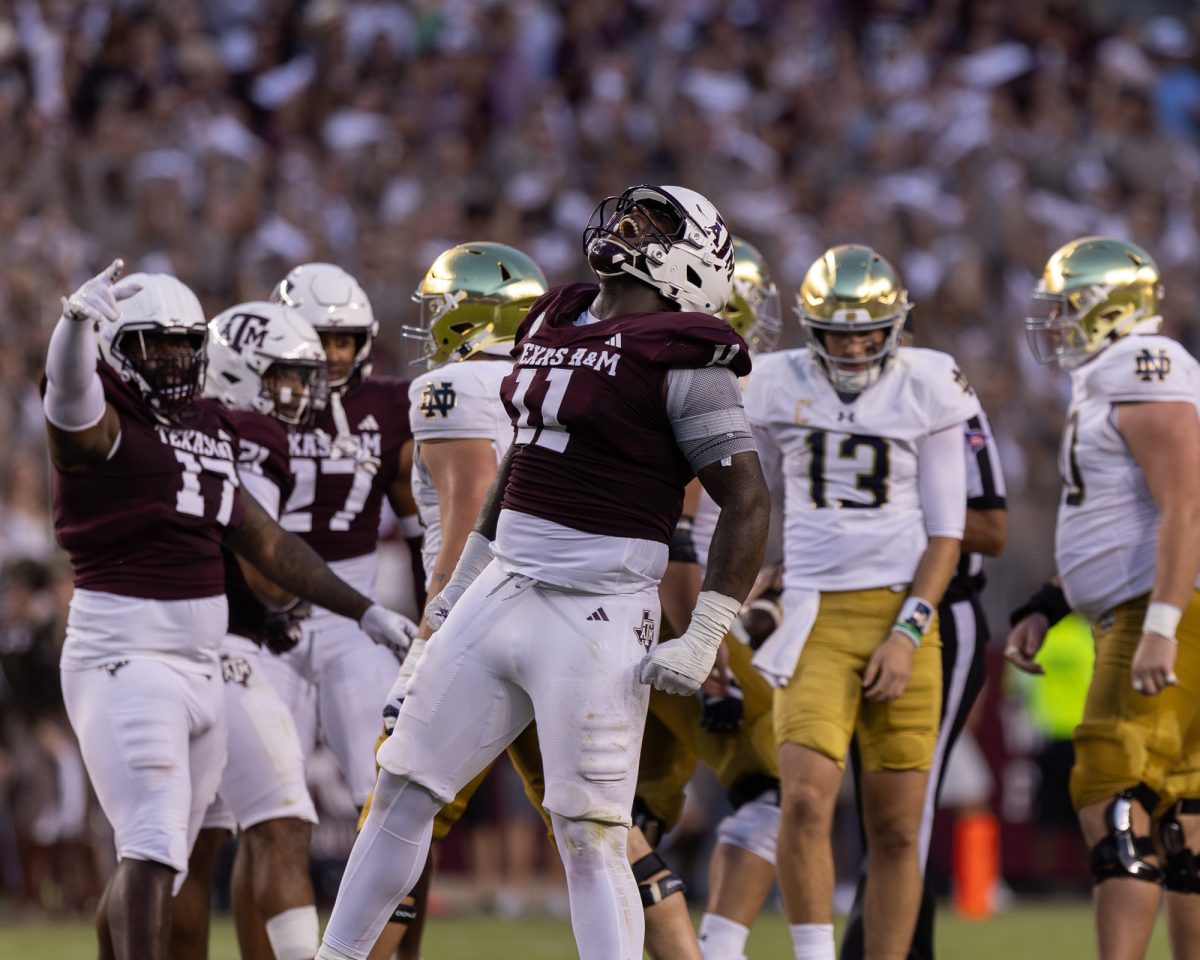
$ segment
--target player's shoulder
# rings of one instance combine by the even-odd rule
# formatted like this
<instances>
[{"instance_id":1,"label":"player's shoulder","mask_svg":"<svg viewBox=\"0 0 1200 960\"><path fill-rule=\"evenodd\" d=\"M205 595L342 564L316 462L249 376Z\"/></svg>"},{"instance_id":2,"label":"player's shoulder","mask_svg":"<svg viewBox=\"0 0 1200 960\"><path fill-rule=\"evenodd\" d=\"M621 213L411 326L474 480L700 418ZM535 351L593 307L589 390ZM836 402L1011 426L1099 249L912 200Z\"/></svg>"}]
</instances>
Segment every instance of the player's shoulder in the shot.
<instances>
[{"instance_id":1,"label":"player's shoulder","mask_svg":"<svg viewBox=\"0 0 1200 960\"><path fill-rule=\"evenodd\" d=\"M748 350L742 338L721 318L699 312L660 312L634 315L616 320L617 325L651 362L662 366L696 368L711 366L727 367L739 377L749 375L752 365Z\"/></svg>"},{"instance_id":2,"label":"player's shoulder","mask_svg":"<svg viewBox=\"0 0 1200 960\"><path fill-rule=\"evenodd\" d=\"M898 351L898 371L904 375L910 390L927 416L927 422L934 431L942 429L957 421L965 421L979 413L981 408L974 390L955 358L948 353L927 348L903 347Z\"/></svg>"},{"instance_id":3,"label":"player's shoulder","mask_svg":"<svg viewBox=\"0 0 1200 960\"><path fill-rule=\"evenodd\" d=\"M1177 340L1156 334L1123 337L1072 373L1087 397L1112 402L1135 401L1200 400L1200 364Z\"/></svg>"},{"instance_id":4,"label":"player's shoulder","mask_svg":"<svg viewBox=\"0 0 1200 960\"><path fill-rule=\"evenodd\" d=\"M229 418L241 440L259 445L273 451L282 451L286 453L288 446L287 428L277 418L255 411L229 410Z\"/></svg>"},{"instance_id":5,"label":"player's shoulder","mask_svg":"<svg viewBox=\"0 0 1200 960\"><path fill-rule=\"evenodd\" d=\"M518 345L526 338L535 334L545 326L552 327L572 324L597 296L599 288L596 284L584 283L556 285L534 301L518 328L514 342L514 357Z\"/></svg>"},{"instance_id":6,"label":"player's shoulder","mask_svg":"<svg viewBox=\"0 0 1200 960\"><path fill-rule=\"evenodd\" d=\"M413 381L409 394L410 400L409 415L413 431L425 437L438 434L444 424L451 429L458 429L467 421L491 422L501 410L500 387L502 379L512 370L512 363L504 359L464 361L450 364L424 373Z\"/></svg>"}]
</instances>

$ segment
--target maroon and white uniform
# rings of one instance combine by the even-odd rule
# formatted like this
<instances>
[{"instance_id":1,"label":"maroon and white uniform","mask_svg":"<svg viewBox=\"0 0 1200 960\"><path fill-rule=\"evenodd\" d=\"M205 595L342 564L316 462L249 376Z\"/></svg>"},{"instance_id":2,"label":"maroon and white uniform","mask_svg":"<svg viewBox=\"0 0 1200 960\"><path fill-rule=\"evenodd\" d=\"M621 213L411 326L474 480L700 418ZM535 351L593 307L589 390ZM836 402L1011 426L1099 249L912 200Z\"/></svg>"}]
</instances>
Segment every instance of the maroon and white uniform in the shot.
<instances>
[{"instance_id":1,"label":"maroon and white uniform","mask_svg":"<svg viewBox=\"0 0 1200 960\"><path fill-rule=\"evenodd\" d=\"M378 563L376 548L382 503L389 486L399 477L400 450L409 438L407 382L386 378L355 380L336 394L311 426L289 433L290 468L295 484L283 508L282 526L305 539L342 579L374 601ZM304 640L287 655L262 659L271 681L291 709L306 753L315 745L318 735L335 753L356 805L364 803L376 778L372 748L379 731L379 713L398 667L393 654L372 642L353 621L316 607L306 626Z\"/></svg>"},{"instance_id":2,"label":"maroon and white uniform","mask_svg":"<svg viewBox=\"0 0 1200 960\"><path fill-rule=\"evenodd\" d=\"M305 780L305 758L290 710L268 679L263 664L274 656L263 645L267 611L248 586L234 553L225 550L225 586L229 608L228 629L220 654L226 701L228 732L228 756L217 799L205 816L203 826L246 829L271 819L296 818L316 823L316 814ZM281 422L263 413L233 410L229 414L238 432L238 475L244 489L275 519L294 486L289 464L288 432Z\"/></svg>"},{"instance_id":3,"label":"maroon and white uniform","mask_svg":"<svg viewBox=\"0 0 1200 960\"><path fill-rule=\"evenodd\" d=\"M681 512L684 488L695 470L685 453L670 395L677 375L711 368L727 381L733 405L740 404L734 375L750 371L745 346L722 319L699 313L651 313L595 320L587 311L599 288L582 284L556 288L534 303L516 338L513 368L500 389L516 430L510 478L502 502L492 564L469 587L431 641L414 674L394 733L378 752L381 765L447 801L536 717L545 767L545 809L566 818L628 824L649 689L636 679L637 664L657 639L659 616L657 584L666 567L668 540ZM709 463L753 446L742 415L739 447L725 450L717 438Z\"/></svg>"},{"instance_id":4,"label":"maroon and white uniform","mask_svg":"<svg viewBox=\"0 0 1200 960\"><path fill-rule=\"evenodd\" d=\"M62 656L63 695L96 794L113 827L119 858L160 862L177 870L176 885L182 883L191 846L206 808L215 795L225 756L225 709L217 654L228 622L221 543L226 530L243 522L236 467L237 434L229 415L215 402L198 399L169 423L157 419L143 400L104 363L98 369L106 400L120 416L120 435L107 461L72 473L54 472L54 521L59 542L71 554L76 580Z\"/></svg>"}]
</instances>

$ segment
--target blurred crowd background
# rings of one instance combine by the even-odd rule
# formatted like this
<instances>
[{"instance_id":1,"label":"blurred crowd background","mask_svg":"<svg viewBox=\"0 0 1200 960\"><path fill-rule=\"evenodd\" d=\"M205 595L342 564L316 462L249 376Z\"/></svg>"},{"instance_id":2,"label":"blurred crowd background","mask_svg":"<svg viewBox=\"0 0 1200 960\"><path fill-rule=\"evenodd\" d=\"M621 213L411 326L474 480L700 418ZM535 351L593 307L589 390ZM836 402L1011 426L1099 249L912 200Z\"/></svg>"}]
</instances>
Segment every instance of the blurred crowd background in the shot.
<instances>
[{"instance_id":1,"label":"blurred crowd background","mask_svg":"<svg viewBox=\"0 0 1200 960\"><path fill-rule=\"evenodd\" d=\"M337 262L360 278L383 325L375 370L403 376L397 328L414 315L409 296L431 259L449 244L474 238L510 242L535 256L553 283L586 277L579 236L596 202L636 182L682 183L713 198L732 229L764 250L783 292L786 315L804 269L830 243L867 241L894 261L909 288L918 343L953 351L982 397L1001 442L1010 496L1010 548L989 570L993 631L1006 630L1008 609L1051 572L1049 532L1057 495L1055 452L1067 380L1028 358L1021 324L1044 259L1063 241L1092 231L1124 235L1151 250L1165 272L1167 329L1195 351L1200 339L1190 321L1200 305L1200 13L1186 0L253 0L8 0L0 4L0 753L0 910L87 910L112 854L62 710L55 668L71 578L50 531L46 448L37 385L60 298L119 254L135 270L173 272L192 286L212 315L235 301L263 297L292 264L317 258ZM1086 884L1083 857L1062 807L1071 723L1089 672L1087 641L1060 644L1054 689L1013 683L994 662L964 806L989 806L1003 821L1005 877L1017 891ZM547 860L508 783L499 785L455 858L489 865L514 831L512 863ZM334 863L349 845L350 825L325 767L313 779L328 794L317 853ZM702 781L678 846L687 861L719 801ZM784 345L799 345L799 329L790 323Z\"/></svg>"}]
</instances>

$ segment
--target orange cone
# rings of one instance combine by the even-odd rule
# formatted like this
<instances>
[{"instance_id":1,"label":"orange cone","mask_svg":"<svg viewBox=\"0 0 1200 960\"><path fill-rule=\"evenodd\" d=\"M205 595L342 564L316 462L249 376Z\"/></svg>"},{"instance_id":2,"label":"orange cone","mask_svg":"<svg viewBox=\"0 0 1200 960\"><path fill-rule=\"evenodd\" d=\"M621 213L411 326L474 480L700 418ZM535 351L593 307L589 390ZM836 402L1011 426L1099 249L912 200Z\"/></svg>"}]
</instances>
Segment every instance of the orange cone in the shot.
<instances>
[{"instance_id":1,"label":"orange cone","mask_svg":"<svg viewBox=\"0 0 1200 960\"><path fill-rule=\"evenodd\" d=\"M989 812L968 814L960 817L954 826L953 863L956 908L959 914L969 919L986 919L994 913L995 897L999 868L999 825L996 817Z\"/></svg>"}]
</instances>

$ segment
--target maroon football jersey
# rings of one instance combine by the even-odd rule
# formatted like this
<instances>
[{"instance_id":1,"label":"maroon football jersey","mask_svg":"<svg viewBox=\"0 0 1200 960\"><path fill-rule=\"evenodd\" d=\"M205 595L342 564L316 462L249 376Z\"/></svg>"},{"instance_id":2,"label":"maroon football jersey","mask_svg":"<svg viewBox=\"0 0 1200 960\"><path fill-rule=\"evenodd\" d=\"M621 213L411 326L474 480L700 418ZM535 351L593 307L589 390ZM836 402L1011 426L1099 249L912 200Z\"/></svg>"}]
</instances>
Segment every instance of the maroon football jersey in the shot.
<instances>
[{"instance_id":1,"label":"maroon football jersey","mask_svg":"<svg viewBox=\"0 0 1200 960\"><path fill-rule=\"evenodd\" d=\"M401 446L411 437L408 415L408 382L385 378L375 378L353 382L342 394L341 400L359 457L372 457L378 464L375 474L357 467L354 456L333 457L333 445L337 431L330 403L310 427L289 434L290 465L295 484L280 523L306 540L325 561L346 560L373 552L376 547L382 500L389 485L398 477Z\"/></svg>"},{"instance_id":2,"label":"maroon football jersey","mask_svg":"<svg viewBox=\"0 0 1200 960\"><path fill-rule=\"evenodd\" d=\"M288 432L283 424L269 415L248 411L230 411L230 417L238 433L238 471L243 479L251 472L262 475L280 490L280 504L285 503L292 490L293 482L289 467ZM225 550L225 587L229 610L229 632L261 643L266 611L248 586L233 551Z\"/></svg>"},{"instance_id":3,"label":"maroon football jersey","mask_svg":"<svg viewBox=\"0 0 1200 960\"><path fill-rule=\"evenodd\" d=\"M76 587L140 598L168 600L195 599L220 595L225 590L221 543L226 529L240 527L243 517L236 470L237 433L228 413L213 400L196 400L168 425L158 420L139 395L103 362L98 367L106 398L120 417L120 440L111 459L74 474L54 470L54 519L57 538L73 559Z\"/></svg>"},{"instance_id":4,"label":"maroon football jersey","mask_svg":"<svg viewBox=\"0 0 1200 960\"><path fill-rule=\"evenodd\" d=\"M740 377L750 372L750 360L743 340L721 319L701 313L673 312L622 315L580 326L573 324L599 293L595 285L575 284L553 289L533 304L516 337L513 372L503 380L500 393L516 429L514 460L501 506L589 533L668 542L682 510L684 488L694 473L676 444L665 404L667 370L724 364Z\"/></svg>"}]
</instances>

